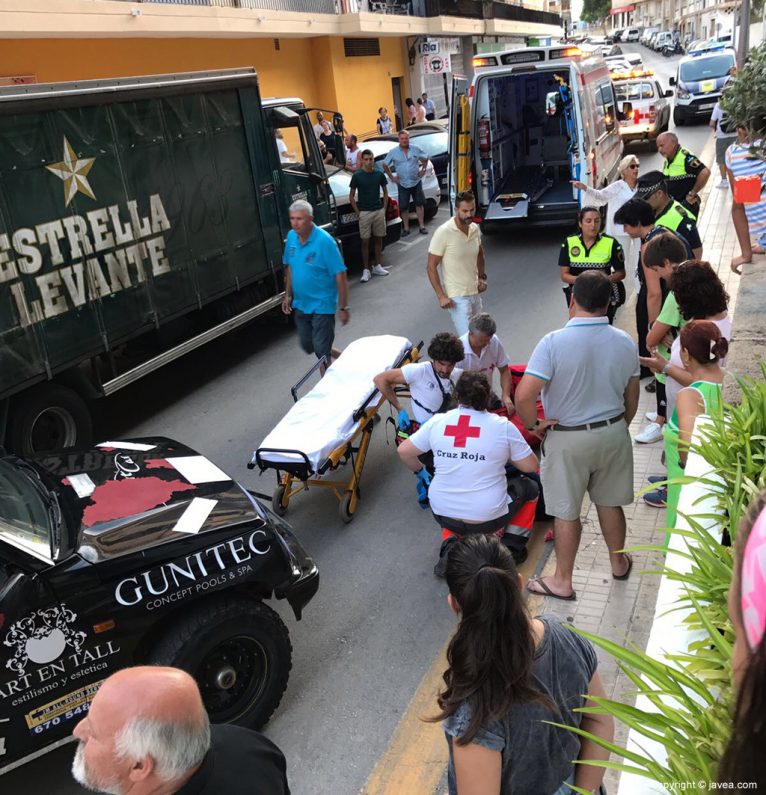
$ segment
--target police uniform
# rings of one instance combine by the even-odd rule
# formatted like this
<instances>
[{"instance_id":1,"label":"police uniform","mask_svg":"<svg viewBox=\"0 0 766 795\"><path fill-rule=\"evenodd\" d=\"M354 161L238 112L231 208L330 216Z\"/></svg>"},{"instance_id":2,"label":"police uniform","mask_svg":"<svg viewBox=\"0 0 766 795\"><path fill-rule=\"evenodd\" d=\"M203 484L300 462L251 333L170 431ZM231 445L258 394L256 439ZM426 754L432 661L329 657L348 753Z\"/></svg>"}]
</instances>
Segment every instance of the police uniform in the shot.
<instances>
[{"instance_id":1,"label":"police uniform","mask_svg":"<svg viewBox=\"0 0 766 795\"><path fill-rule=\"evenodd\" d=\"M655 220L655 225L671 230L681 236L691 249L702 248L702 242L697 229L695 215L684 206L673 198L658 215Z\"/></svg>"},{"instance_id":2,"label":"police uniform","mask_svg":"<svg viewBox=\"0 0 766 795\"><path fill-rule=\"evenodd\" d=\"M663 169L663 173L667 179L668 193L671 197L687 206L686 201L686 196L693 188L699 174L705 167L703 163L697 157L680 146L671 160L666 160ZM693 206L698 208L700 204L696 201Z\"/></svg>"},{"instance_id":3,"label":"police uniform","mask_svg":"<svg viewBox=\"0 0 766 795\"><path fill-rule=\"evenodd\" d=\"M602 270L608 275L615 272L625 270L624 257L624 252L619 242L614 238L608 235L600 234L591 248L587 248L583 240L582 234L570 235L562 245L558 263L560 268L568 268L570 273L576 276L588 270ZM610 323L612 323L616 309L625 302L625 288L622 282L612 284L612 298L607 315ZM565 285L563 289L567 306L569 306L571 295L571 285Z\"/></svg>"}]
</instances>

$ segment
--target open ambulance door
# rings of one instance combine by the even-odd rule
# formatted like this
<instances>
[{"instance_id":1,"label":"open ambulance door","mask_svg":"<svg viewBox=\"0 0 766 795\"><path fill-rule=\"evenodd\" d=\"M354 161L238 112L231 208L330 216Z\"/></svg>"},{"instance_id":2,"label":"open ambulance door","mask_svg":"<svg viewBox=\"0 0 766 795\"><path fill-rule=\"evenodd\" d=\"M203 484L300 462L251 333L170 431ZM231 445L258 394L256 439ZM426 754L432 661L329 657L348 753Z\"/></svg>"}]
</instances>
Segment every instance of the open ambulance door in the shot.
<instances>
[{"instance_id":1,"label":"open ambulance door","mask_svg":"<svg viewBox=\"0 0 766 795\"><path fill-rule=\"evenodd\" d=\"M449 157L448 187L450 214L454 216L456 195L470 187L470 161L472 144L471 140L469 88L469 81L464 77L453 74L452 85L452 97L450 109L449 132Z\"/></svg>"}]
</instances>

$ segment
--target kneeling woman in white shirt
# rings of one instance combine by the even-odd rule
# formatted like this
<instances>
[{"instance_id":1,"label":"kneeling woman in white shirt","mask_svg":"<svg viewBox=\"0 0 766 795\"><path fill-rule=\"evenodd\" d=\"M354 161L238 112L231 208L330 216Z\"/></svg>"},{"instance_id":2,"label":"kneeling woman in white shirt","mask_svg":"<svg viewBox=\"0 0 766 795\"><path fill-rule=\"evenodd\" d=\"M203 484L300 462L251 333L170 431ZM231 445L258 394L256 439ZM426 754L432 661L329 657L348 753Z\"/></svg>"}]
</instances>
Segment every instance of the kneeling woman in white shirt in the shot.
<instances>
[{"instance_id":1,"label":"kneeling woman in white shirt","mask_svg":"<svg viewBox=\"0 0 766 795\"><path fill-rule=\"evenodd\" d=\"M418 457L429 451L433 452L435 472L428 491L430 506L436 520L444 531L444 540L434 572L443 577L449 545L460 535L483 533L503 534L509 519L509 498L505 466L510 463L522 472L532 473L538 470L538 460L516 427L506 419L487 412L490 395L490 385L484 373L468 372L461 375L455 387L458 408L434 416L398 448L400 458L414 472L419 473L423 466Z\"/></svg>"}]
</instances>

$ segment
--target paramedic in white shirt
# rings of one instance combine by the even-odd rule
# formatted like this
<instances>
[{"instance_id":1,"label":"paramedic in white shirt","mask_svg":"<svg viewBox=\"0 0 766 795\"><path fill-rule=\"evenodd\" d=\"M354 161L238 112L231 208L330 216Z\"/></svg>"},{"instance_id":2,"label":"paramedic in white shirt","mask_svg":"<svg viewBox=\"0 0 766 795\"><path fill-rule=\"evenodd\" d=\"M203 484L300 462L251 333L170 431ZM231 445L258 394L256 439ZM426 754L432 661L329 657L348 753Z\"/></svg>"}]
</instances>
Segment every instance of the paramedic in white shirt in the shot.
<instances>
[{"instance_id":1,"label":"paramedic in white shirt","mask_svg":"<svg viewBox=\"0 0 766 795\"><path fill-rule=\"evenodd\" d=\"M462 371L481 372L487 377L491 388L495 369L500 372L501 400L509 417L516 412L510 395L512 386L511 373L509 369L510 361L501 342L496 334L496 324L489 314L482 313L471 317L468 332L460 338L465 351L465 358L457 365ZM494 393L490 401L490 408L497 399Z\"/></svg>"},{"instance_id":2,"label":"paramedic in white shirt","mask_svg":"<svg viewBox=\"0 0 766 795\"><path fill-rule=\"evenodd\" d=\"M431 361L408 364L400 368L387 370L374 377L375 386L399 413L399 425L409 426L409 419L395 391L395 386L408 386L410 393L413 418L419 424L425 423L435 414L446 411L451 401L455 384L462 371L455 368L456 364L464 358L464 349L462 343L454 334L444 332L438 334L430 341L427 352Z\"/></svg>"},{"instance_id":3,"label":"paramedic in white shirt","mask_svg":"<svg viewBox=\"0 0 766 795\"><path fill-rule=\"evenodd\" d=\"M490 394L489 382L482 373L462 373L456 385L457 408L433 418L399 446L398 453L404 463L416 474L423 468L419 456L433 452L435 472L428 491L431 509L445 536L434 572L438 576L443 576L449 547L457 538L456 534L492 533L502 536L510 519L508 486L505 466L512 463L520 472L531 473L538 471L538 460L516 427L505 419L487 411Z\"/></svg>"},{"instance_id":4,"label":"paramedic in white shirt","mask_svg":"<svg viewBox=\"0 0 766 795\"><path fill-rule=\"evenodd\" d=\"M607 205L604 233L618 240L625 254L626 272L632 274L636 280L639 259L640 241L632 239L625 231L621 224L615 224L614 219L615 214L624 204L635 196L639 174L639 158L633 154L623 157L618 166L618 179L602 189L591 188L581 181L571 181L572 186L580 190L584 191L586 200L583 204Z\"/></svg>"}]
</instances>

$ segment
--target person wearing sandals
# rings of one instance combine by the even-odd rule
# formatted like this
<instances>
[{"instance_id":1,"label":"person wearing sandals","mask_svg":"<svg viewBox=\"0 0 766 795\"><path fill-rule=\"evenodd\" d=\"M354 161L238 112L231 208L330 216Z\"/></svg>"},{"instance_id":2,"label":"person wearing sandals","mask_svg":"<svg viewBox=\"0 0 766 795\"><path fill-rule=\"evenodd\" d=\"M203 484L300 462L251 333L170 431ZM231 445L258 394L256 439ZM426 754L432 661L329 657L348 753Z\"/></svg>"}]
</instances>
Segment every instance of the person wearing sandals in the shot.
<instances>
[{"instance_id":1,"label":"person wearing sandals","mask_svg":"<svg viewBox=\"0 0 766 795\"><path fill-rule=\"evenodd\" d=\"M553 723L579 729L610 743L614 734L614 721L610 715L584 714L577 709L596 706L594 699L606 697L594 647L554 615L528 616L522 594L523 581L504 545L492 536L470 536L456 542L447 560L446 579L449 590L448 603L460 620L447 650L448 667L443 676L444 686L438 696L439 714L431 720L441 720L449 748L448 795L476 793L503 795L565 795L571 792L570 783L591 794L599 792L605 769L597 765L575 764L575 760L605 761L609 753L595 743Z\"/></svg>"},{"instance_id":2,"label":"person wearing sandals","mask_svg":"<svg viewBox=\"0 0 766 795\"><path fill-rule=\"evenodd\" d=\"M628 334L609 325L606 313L611 297L611 282L601 270L581 273L574 282L569 321L565 327L547 334L536 346L514 396L517 413L528 429L538 434L548 429L541 450L541 477L547 512L554 517L556 568L554 575L530 579L527 587L531 592L566 600L576 599L571 580L582 531L580 516L585 493L597 507L600 527L609 551L613 579L623 580L629 577L633 559L625 552L626 524L622 506L633 504L633 450L628 428L638 407L640 373L637 347ZM537 420L537 400L541 391L546 420Z\"/></svg>"}]
</instances>

